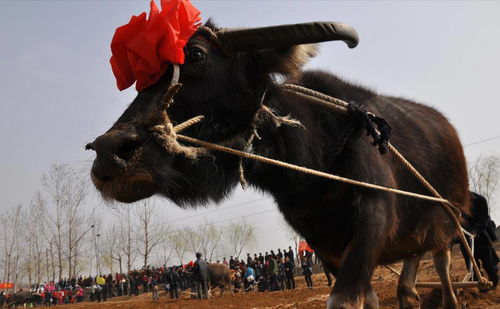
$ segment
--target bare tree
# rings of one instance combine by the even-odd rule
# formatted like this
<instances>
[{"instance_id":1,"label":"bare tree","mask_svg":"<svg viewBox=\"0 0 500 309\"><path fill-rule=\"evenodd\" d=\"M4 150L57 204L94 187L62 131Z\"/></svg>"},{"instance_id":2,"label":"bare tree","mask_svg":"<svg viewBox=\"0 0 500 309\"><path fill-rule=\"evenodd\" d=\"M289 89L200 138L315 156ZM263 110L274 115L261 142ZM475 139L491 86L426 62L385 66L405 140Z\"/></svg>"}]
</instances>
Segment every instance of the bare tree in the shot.
<instances>
[{"instance_id":1,"label":"bare tree","mask_svg":"<svg viewBox=\"0 0 500 309\"><path fill-rule=\"evenodd\" d=\"M157 258L158 264L168 265L173 257L174 257L175 253L170 242L169 233L164 231L161 236L159 246L160 250L160 254Z\"/></svg>"},{"instance_id":2,"label":"bare tree","mask_svg":"<svg viewBox=\"0 0 500 309\"><path fill-rule=\"evenodd\" d=\"M6 212L1 218L3 238L2 244L4 255L4 282L14 282L17 287L17 285L21 275L21 269L20 265L21 259L25 252L25 248L22 237L25 235L23 228L26 221L26 215L22 206L23 205L18 205L14 210Z\"/></svg>"},{"instance_id":3,"label":"bare tree","mask_svg":"<svg viewBox=\"0 0 500 309\"><path fill-rule=\"evenodd\" d=\"M46 258L47 264L46 268L47 274L47 281L55 281L56 273L55 252L54 254L55 249L54 242L53 240L47 240L48 246L46 249Z\"/></svg>"},{"instance_id":4,"label":"bare tree","mask_svg":"<svg viewBox=\"0 0 500 309\"><path fill-rule=\"evenodd\" d=\"M185 255L188 249L189 244L188 243L188 233L184 230L177 230L168 234L168 243L171 247L177 258L180 264L183 264L184 258Z\"/></svg>"},{"instance_id":5,"label":"bare tree","mask_svg":"<svg viewBox=\"0 0 500 309\"><path fill-rule=\"evenodd\" d=\"M199 231L204 235L203 242L202 250L204 250L205 258L211 261L216 251L220 246L223 239L223 229L218 227L212 223L213 224L204 225L204 228Z\"/></svg>"},{"instance_id":6,"label":"bare tree","mask_svg":"<svg viewBox=\"0 0 500 309\"><path fill-rule=\"evenodd\" d=\"M182 230L183 236L188 248L186 251L190 251L189 250L193 253L195 253L201 251L200 249L202 240L197 230L191 227L184 227Z\"/></svg>"},{"instance_id":7,"label":"bare tree","mask_svg":"<svg viewBox=\"0 0 500 309\"><path fill-rule=\"evenodd\" d=\"M115 214L119 221L118 225L119 249L121 252L120 256L124 256L127 268L127 273L131 273L130 272L137 256L137 251L135 238L134 221L133 223L132 204L125 204L113 209Z\"/></svg>"},{"instance_id":8,"label":"bare tree","mask_svg":"<svg viewBox=\"0 0 500 309\"><path fill-rule=\"evenodd\" d=\"M254 227L245 221L241 221L236 223L230 223L225 233L227 241L232 249L234 257L238 259L242 252L244 248L250 244L255 241L255 231Z\"/></svg>"},{"instance_id":9,"label":"bare tree","mask_svg":"<svg viewBox=\"0 0 500 309\"><path fill-rule=\"evenodd\" d=\"M65 164L53 164L48 173L42 177L42 185L47 193L48 193L52 203L52 213L49 215L51 232L54 236L54 244L56 252L59 281L63 276L63 267L66 263L68 267L68 277L74 274L73 268L75 253L80 242L88 229L84 225L85 219L82 215L81 207L87 193L86 184L83 180L78 178L75 170L71 167ZM67 258L64 263L63 258Z\"/></svg>"},{"instance_id":10,"label":"bare tree","mask_svg":"<svg viewBox=\"0 0 500 309\"><path fill-rule=\"evenodd\" d=\"M27 243L29 247L30 257L30 265L29 272L33 271L33 275L35 283L38 284L42 281L42 269L44 262L45 245L44 236L44 232L45 226L43 218L46 211L46 202L38 191L31 200L27 215L27 220L28 224L26 225Z\"/></svg>"},{"instance_id":11,"label":"bare tree","mask_svg":"<svg viewBox=\"0 0 500 309\"><path fill-rule=\"evenodd\" d=\"M195 227L186 227L181 231L183 231L184 239L193 253L199 252L203 255L206 260L211 260L214 256L217 249L220 245L222 241L223 231L212 223L206 222L205 224Z\"/></svg>"},{"instance_id":12,"label":"bare tree","mask_svg":"<svg viewBox=\"0 0 500 309\"><path fill-rule=\"evenodd\" d=\"M162 222L160 222L160 217L155 205L148 200L141 202L139 207L136 208L136 215L138 219L137 239L139 252L143 259L143 266L146 267L150 258L153 249L161 242L162 230Z\"/></svg>"},{"instance_id":13,"label":"bare tree","mask_svg":"<svg viewBox=\"0 0 500 309\"><path fill-rule=\"evenodd\" d=\"M90 220L91 224L90 226L91 232L89 236L90 238L90 262L91 260L90 267L92 274L92 261L95 260L95 270L97 275L100 275L102 272L101 265L102 259L101 261L102 256L101 252L102 248L100 243L102 234L102 230L103 222L102 218L96 211L92 215Z\"/></svg>"},{"instance_id":14,"label":"bare tree","mask_svg":"<svg viewBox=\"0 0 500 309\"><path fill-rule=\"evenodd\" d=\"M66 234L67 257L68 273L68 277L76 277L76 269L78 265L78 259L80 255L82 242L90 229L89 219L90 217L85 216L82 208L82 204L86 194L86 185L82 182L78 183L74 182L74 187L70 189L70 193L68 199L65 209L66 213L66 228L65 226Z\"/></svg>"},{"instance_id":15,"label":"bare tree","mask_svg":"<svg viewBox=\"0 0 500 309\"><path fill-rule=\"evenodd\" d=\"M119 236L121 232L120 230L121 228L118 224L114 223L111 228L107 230L104 234L103 241L104 245L102 250L103 254L104 262L107 266L109 270L113 273L113 266L114 262L118 263L119 272L123 273L122 259L123 255L123 251L120 242L121 241Z\"/></svg>"},{"instance_id":16,"label":"bare tree","mask_svg":"<svg viewBox=\"0 0 500 309\"><path fill-rule=\"evenodd\" d=\"M2 261L3 265L3 277L2 281L7 283L10 276L10 236L9 238L10 233L9 228L10 219L8 213L2 213L0 216L0 225L2 229L1 234L2 232L2 247L3 257Z\"/></svg>"},{"instance_id":17,"label":"bare tree","mask_svg":"<svg viewBox=\"0 0 500 309\"><path fill-rule=\"evenodd\" d=\"M500 172L500 157L493 155L487 156L479 156L473 163L470 168L469 173L471 189L476 192L484 196L488 200L489 208L489 212L492 203L495 196L499 180Z\"/></svg>"}]
</instances>

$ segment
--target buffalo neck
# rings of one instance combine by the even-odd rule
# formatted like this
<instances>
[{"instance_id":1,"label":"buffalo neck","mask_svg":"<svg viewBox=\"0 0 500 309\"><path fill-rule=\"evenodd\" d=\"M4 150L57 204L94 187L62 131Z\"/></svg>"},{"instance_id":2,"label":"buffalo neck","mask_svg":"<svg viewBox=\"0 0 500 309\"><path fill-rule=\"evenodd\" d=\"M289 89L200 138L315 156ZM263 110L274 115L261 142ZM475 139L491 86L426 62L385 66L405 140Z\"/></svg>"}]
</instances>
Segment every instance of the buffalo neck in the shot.
<instances>
[{"instance_id":1,"label":"buffalo neck","mask_svg":"<svg viewBox=\"0 0 500 309\"><path fill-rule=\"evenodd\" d=\"M337 114L333 112L320 109L300 101L301 99L280 89L278 85L269 89L265 104L282 116L289 115L293 118L300 121L302 125L297 127L284 125L277 127L270 122L263 123L258 129L260 139L254 141L254 152L260 155L325 172L334 172L339 170L338 162L348 155L352 150L349 145L351 140L357 138L359 128L354 127L351 133L345 136L345 132L350 124L349 116ZM255 186L274 195L280 195L291 190L300 191L314 185L319 178L282 168L261 163L247 161L245 167L250 182Z\"/></svg>"}]
</instances>

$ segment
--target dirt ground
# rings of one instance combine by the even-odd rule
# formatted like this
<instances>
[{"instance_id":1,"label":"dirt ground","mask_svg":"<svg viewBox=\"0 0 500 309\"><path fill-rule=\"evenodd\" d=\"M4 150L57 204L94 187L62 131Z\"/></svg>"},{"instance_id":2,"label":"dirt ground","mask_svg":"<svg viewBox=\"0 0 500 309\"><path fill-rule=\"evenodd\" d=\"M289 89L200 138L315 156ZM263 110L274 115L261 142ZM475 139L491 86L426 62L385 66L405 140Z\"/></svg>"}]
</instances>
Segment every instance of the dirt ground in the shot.
<instances>
[{"instance_id":1,"label":"dirt ground","mask_svg":"<svg viewBox=\"0 0 500 309\"><path fill-rule=\"evenodd\" d=\"M330 290L326 283L326 277L322 274L316 274L313 278L315 287L311 289L306 288L303 277L297 277L297 289L292 291L265 292L261 293L257 292L235 294L235 297L228 294L222 297L216 296L207 300L198 300L186 298L179 300L169 300L165 293L161 293L159 302L153 302L149 293L134 297L126 297L116 298L105 303L84 303L76 305L67 305L66 308L138 309L223 309L227 308L244 309L265 309L292 308L323 309ZM379 297L380 307L385 309L397 308L396 290L397 276L384 267L378 267L373 277L373 284ZM462 290L459 295L459 300L463 308L475 308L479 309L492 308L500 308L500 288L486 293L481 293L476 289ZM441 308L441 296L440 291L426 288L419 288L419 292L423 309L434 308ZM422 260L417 281L438 281L433 265L431 260ZM466 273L463 259L459 256L455 256L451 272L455 280L462 279ZM402 265L395 263L394 268L400 270Z\"/></svg>"}]
</instances>

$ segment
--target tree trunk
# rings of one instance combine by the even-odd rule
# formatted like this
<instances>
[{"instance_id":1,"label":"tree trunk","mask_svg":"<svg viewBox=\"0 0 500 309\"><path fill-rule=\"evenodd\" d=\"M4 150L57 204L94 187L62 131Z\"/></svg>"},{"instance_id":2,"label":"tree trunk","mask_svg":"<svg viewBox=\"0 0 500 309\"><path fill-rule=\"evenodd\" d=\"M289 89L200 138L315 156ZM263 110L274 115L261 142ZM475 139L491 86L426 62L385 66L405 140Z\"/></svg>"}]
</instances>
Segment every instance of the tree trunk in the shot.
<instances>
[{"instance_id":1,"label":"tree trunk","mask_svg":"<svg viewBox=\"0 0 500 309\"><path fill-rule=\"evenodd\" d=\"M33 287L32 286L32 265L31 261L32 255L32 246L30 246L28 257L28 274L29 288Z\"/></svg>"},{"instance_id":2,"label":"tree trunk","mask_svg":"<svg viewBox=\"0 0 500 309\"><path fill-rule=\"evenodd\" d=\"M46 248L46 266L47 278L47 282L51 281L50 280L49 262L49 257L48 248Z\"/></svg>"},{"instance_id":3,"label":"tree trunk","mask_svg":"<svg viewBox=\"0 0 500 309\"><path fill-rule=\"evenodd\" d=\"M118 259L119 263L119 268L120 274L123 274L122 265L122 258L120 255Z\"/></svg>"},{"instance_id":4,"label":"tree trunk","mask_svg":"<svg viewBox=\"0 0 500 309\"><path fill-rule=\"evenodd\" d=\"M73 253L72 234L72 230L71 226L69 226L68 231L68 277L71 278L73 270L72 272L72 268L73 264L72 262L73 256L72 258Z\"/></svg>"},{"instance_id":5,"label":"tree trunk","mask_svg":"<svg viewBox=\"0 0 500 309\"><path fill-rule=\"evenodd\" d=\"M56 272L55 260L53 250L52 245L51 243L51 248L50 252L51 256L52 275L52 281L55 282Z\"/></svg>"}]
</instances>

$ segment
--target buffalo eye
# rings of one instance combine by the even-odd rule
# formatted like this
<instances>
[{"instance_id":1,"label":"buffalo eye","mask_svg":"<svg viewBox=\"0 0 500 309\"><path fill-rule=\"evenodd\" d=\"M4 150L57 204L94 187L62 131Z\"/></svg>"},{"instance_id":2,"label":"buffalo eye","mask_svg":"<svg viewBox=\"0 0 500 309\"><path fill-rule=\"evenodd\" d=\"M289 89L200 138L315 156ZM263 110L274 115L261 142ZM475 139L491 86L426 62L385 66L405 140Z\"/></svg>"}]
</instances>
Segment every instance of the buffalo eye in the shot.
<instances>
[{"instance_id":1,"label":"buffalo eye","mask_svg":"<svg viewBox=\"0 0 500 309\"><path fill-rule=\"evenodd\" d=\"M188 51L188 56L189 60L191 63L195 63L203 60L206 58L206 54L205 51L198 47L190 47Z\"/></svg>"}]
</instances>

